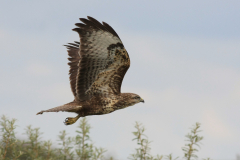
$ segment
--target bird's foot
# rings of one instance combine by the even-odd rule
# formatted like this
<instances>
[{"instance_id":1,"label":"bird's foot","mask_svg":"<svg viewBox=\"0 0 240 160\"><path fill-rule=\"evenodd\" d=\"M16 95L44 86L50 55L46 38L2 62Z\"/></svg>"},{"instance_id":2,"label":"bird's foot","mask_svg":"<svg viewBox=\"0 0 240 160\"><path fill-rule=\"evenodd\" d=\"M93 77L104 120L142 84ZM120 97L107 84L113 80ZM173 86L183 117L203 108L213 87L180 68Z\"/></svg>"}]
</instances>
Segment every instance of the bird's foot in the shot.
<instances>
[{"instance_id":1,"label":"bird's foot","mask_svg":"<svg viewBox=\"0 0 240 160\"><path fill-rule=\"evenodd\" d=\"M65 125L70 125L75 123L80 117L79 115L75 117L67 117L64 122Z\"/></svg>"}]
</instances>

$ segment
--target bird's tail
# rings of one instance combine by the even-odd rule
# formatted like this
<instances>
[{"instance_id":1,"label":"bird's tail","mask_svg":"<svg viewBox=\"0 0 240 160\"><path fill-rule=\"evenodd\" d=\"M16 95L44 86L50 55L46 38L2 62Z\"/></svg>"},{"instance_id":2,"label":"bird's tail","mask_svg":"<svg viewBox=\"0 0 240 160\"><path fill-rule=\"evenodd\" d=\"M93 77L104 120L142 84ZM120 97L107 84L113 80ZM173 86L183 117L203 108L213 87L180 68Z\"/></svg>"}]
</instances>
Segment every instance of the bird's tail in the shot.
<instances>
[{"instance_id":1,"label":"bird's tail","mask_svg":"<svg viewBox=\"0 0 240 160\"><path fill-rule=\"evenodd\" d=\"M79 110L82 106L78 105L77 103L73 101L74 102L71 102L67 104L60 106L52 108L47 110L43 110L37 113L37 115L39 114L43 114L45 112L58 112L60 111L65 112L63 111L68 112L75 112Z\"/></svg>"}]
</instances>

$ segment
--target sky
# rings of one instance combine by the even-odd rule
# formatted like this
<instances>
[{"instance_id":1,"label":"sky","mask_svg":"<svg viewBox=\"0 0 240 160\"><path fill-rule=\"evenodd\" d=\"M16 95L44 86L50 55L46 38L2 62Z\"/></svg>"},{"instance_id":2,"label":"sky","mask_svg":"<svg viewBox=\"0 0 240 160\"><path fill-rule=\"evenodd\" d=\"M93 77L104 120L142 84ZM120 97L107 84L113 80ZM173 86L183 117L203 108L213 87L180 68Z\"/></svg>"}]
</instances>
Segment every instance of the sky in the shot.
<instances>
[{"instance_id":1,"label":"sky","mask_svg":"<svg viewBox=\"0 0 240 160\"><path fill-rule=\"evenodd\" d=\"M134 125L136 121L141 122L146 127L146 134L151 142L151 154L166 155L172 153L174 157L183 157L182 148L186 142L184 136L189 132L189 128L197 122L201 123L201 135L205 137L198 155L200 159L209 157L215 160L233 160L240 151L240 57L240 1L234 0L189 1L185 0L177 1L169 0L133 1L93 0L84 1L76 0L67 1L61 0L23 1L2 1L0 8L0 56L0 115L5 115L11 118L17 118L18 136L23 137L24 128L30 124L34 127L39 127L43 133L42 139L56 142L59 131L66 130L70 136L74 136L77 124L66 126L62 123L66 117L76 116L71 113L47 113L36 117L37 112L71 102L73 99L68 78L67 52L63 45L75 41L79 41L79 35L71 30L75 27L74 23L79 23L79 18L93 17L101 22L105 21L113 27L120 37L131 58L131 66L124 79L122 86L122 92L130 92L139 94L146 102L105 115L88 117L89 122L92 127L91 131L91 137L95 145L103 147L108 150L107 154L112 155L120 160L127 159L137 146L133 139Z\"/></svg>"}]
</instances>

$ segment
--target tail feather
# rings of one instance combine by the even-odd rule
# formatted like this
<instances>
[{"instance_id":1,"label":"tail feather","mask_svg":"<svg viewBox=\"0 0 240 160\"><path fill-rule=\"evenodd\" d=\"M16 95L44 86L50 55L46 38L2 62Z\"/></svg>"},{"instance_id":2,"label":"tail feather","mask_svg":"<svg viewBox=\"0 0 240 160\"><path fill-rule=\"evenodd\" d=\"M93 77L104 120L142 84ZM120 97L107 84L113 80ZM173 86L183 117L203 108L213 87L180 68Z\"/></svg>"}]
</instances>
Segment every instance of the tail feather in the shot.
<instances>
[{"instance_id":1,"label":"tail feather","mask_svg":"<svg viewBox=\"0 0 240 160\"><path fill-rule=\"evenodd\" d=\"M39 114L43 114L45 112L57 112L61 111L65 112L63 111L68 112L75 112L79 110L80 108L81 110L81 106L75 102L70 102L70 103L60 106L52 108L47 110L43 110L37 113L37 115Z\"/></svg>"}]
</instances>

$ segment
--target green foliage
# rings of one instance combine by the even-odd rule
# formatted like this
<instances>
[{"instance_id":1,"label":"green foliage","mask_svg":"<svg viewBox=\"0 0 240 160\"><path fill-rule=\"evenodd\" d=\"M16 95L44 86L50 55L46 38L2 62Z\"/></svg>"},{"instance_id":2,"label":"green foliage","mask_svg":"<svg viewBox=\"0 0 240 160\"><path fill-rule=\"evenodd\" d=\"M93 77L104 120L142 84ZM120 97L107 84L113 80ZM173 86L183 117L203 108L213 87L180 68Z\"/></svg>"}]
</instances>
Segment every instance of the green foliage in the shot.
<instances>
[{"instance_id":1,"label":"green foliage","mask_svg":"<svg viewBox=\"0 0 240 160\"><path fill-rule=\"evenodd\" d=\"M158 155L155 157L150 154L151 147L150 149L150 143L146 135L144 134L145 130L144 126L140 123L136 122L135 126L136 130L134 133L133 131L133 133L135 137L133 140L136 140L137 142L138 147L134 150L136 150L135 153L130 155L129 159L134 160L162 160L163 158L164 157L165 160L176 160L180 157L173 158L172 154L166 155L166 156L160 156ZM203 137L198 135L199 132L202 132L198 129L200 128L200 123L196 123L191 129L191 133L189 133L185 136L187 139L186 141L188 142L182 149L184 153L184 158L188 160L192 160L192 158L198 158L198 156L196 154L197 151L198 153L198 149L195 147L200 147L200 143L203 139ZM208 159L202 159L205 160L210 160L210 158L206 158Z\"/></svg>"},{"instance_id":2,"label":"green foliage","mask_svg":"<svg viewBox=\"0 0 240 160\"><path fill-rule=\"evenodd\" d=\"M1 128L0 127L1 131L0 148L0 160L5 159L16 159L22 155L22 151L20 151L18 145L17 145L19 141L16 139L15 134L16 124L15 126L16 119L12 119L12 120L7 119L7 117L3 115L1 118L0 124Z\"/></svg>"},{"instance_id":3,"label":"green foliage","mask_svg":"<svg viewBox=\"0 0 240 160\"><path fill-rule=\"evenodd\" d=\"M91 143L90 134L89 136L91 126L88 123L86 118L84 118L80 120L80 123L78 127L80 130L75 131L79 134L75 137L75 143L76 147L75 151L78 158L78 159L83 160L94 160L103 159L103 153L107 151L106 150L102 148L93 147L95 146Z\"/></svg>"},{"instance_id":4,"label":"green foliage","mask_svg":"<svg viewBox=\"0 0 240 160\"><path fill-rule=\"evenodd\" d=\"M73 145L72 145L74 140L75 139L71 137L67 137L67 134L65 130L61 131L60 130L60 135L58 136L59 140L58 139L59 143L58 144L62 147L58 149L59 155L59 157L57 158L64 160L73 160L74 158L74 154L72 150L73 149Z\"/></svg>"},{"instance_id":5,"label":"green foliage","mask_svg":"<svg viewBox=\"0 0 240 160\"><path fill-rule=\"evenodd\" d=\"M93 147L91 143L90 142L90 138L89 133L90 127L87 123L86 117L80 120L82 121L78 127L80 130L75 131L79 134L75 137L75 144L77 148L76 147L75 151L77 155L80 159L81 160L89 159L91 156L93 149Z\"/></svg>"},{"instance_id":6,"label":"green foliage","mask_svg":"<svg viewBox=\"0 0 240 160\"><path fill-rule=\"evenodd\" d=\"M91 140L90 135L90 130L91 128L86 118L81 119L76 131L76 136L72 137L68 136L66 130L60 131L60 134L58 136L58 147L53 147L53 144L50 140L46 141L41 140L42 133L41 133L39 128L32 128L32 126L27 126L24 133L28 138L24 140L17 139L15 135L16 124L16 119L9 119L3 115L0 120L0 160L114 160L113 156L105 159L104 154L106 150L100 147L100 148L95 147ZM173 158L172 154L164 156L161 155L153 156L150 153L151 149L150 145L151 143L148 138L145 134L145 130L144 126L140 123L136 121L135 128L135 132L132 132L135 138L132 140L137 142L137 147L134 153L129 156L129 159L134 160L177 160L179 157ZM186 135L186 139L187 143L182 149L184 153L184 159L191 160L198 157L196 154L200 146L200 142L204 139L199 134L200 123L196 123L191 129L191 132ZM202 160L211 160L209 157Z\"/></svg>"},{"instance_id":7,"label":"green foliage","mask_svg":"<svg viewBox=\"0 0 240 160\"><path fill-rule=\"evenodd\" d=\"M152 142L150 142L145 134L144 135L145 129L141 123L137 122L136 121L135 127L136 131L134 132L132 132L135 137L136 138L132 139L137 141L138 148L136 148L136 152L135 153L130 155L129 159L134 160L161 160L162 158L162 156L157 155L157 156L155 159L150 153L150 149L151 151L150 144Z\"/></svg>"},{"instance_id":8,"label":"green foliage","mask_svg":"<svg viewBox=\"0 0 240 160\"><path fill-rule=\"evenodd\" d=\"M170 155L166 155L165 158L167 160L176 160L180 157L173 158L172 154L168 154Z\"/></svg>"},{"instance_id":9,"label":"green foliage","mask_svg":"<svg viewBox=\"0 0 240 160\"><path fill-rule=\"evenodd\" d=\"M32 128L32 126L27 126L24 133L28 138L25 140L20 140L15 137L15 130L17 126L15 125L16 119L9 120L6 116L2 116L0 122L1 129L0 132L1 137L0 142L0 160L73 160L77 159L82 160L101 160L105 157L103 155L106 151L105 149L96 147L91 143L90 134L89 136L90 130L90 126L85 118L82 119L78 127L77 134L75 137L69 137L65 130L61 131L58 137L58 142L59 148L52 147L52 143L50 140L46 141L42 141L41 138L42 133L41 133L39 128Z\"/></svg>"},{"instance_id":10,"label":"green foliage","mask_svg":"<svg viewBox=\"0 0 240 160\"><path fill-rule=\"evenodd\" d=\"M56 159L53 157L57 157L56 152L53 148L52 150L52 143L49 139L47 142L46 140L43 144L43 151L45 152L43 152L45 155L45 159L47 160L51 160Z\"/></svg>"},{"instance_id":11,"label":"green foliage","mask_svg":"<svg viewBox=\"0 0 240 160\"><path fill-rule=\"evenodd\" d=\"M26 130L25 134L27 135L28 139L28 141L24 143L25 145L24 149L24 153L28 155L29 157L30 155L30 159L38 159L36 158L40 157L39 155L43 152L42 143L44 142L41 142L40 137L42 134L39 130L41 129L39 128L32 128L32 126L30 125L24 130Z\"/></svg>"},{"instance_id":12,"label":"green foliage","mask_svg":"<svg viewBox=\"0 0 240 160\"><path fill-rule=\"evenodd\" d=\"M196 152L198 152L198 149L196 147L200 148L200 141L204 140L203 139L203 137L198 135L199 132L201 132L201 130L199 130L200 126L200 123L196 123L191 129L191 133L189 133L184 137L188 138L186 140L188 143L184 145L186 146L181 149L184 151L184 158L188 159L186 160L191 160L193 158L198 158L198 155L197 157Z\"/></svg>"},{"instance_id":13,"label":"green foliage","mask_svg":"<svg viewBox=\"0 0 240 160\"><path fill-rule=\"evenodd\" d=\"M205 160L212 160L209 158L204 158L206 159L202 159ZM237 158L237 160L238 160L238 159Z\"/></svg>"}]
</instances>

